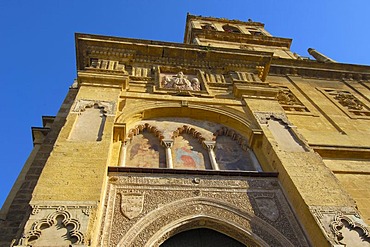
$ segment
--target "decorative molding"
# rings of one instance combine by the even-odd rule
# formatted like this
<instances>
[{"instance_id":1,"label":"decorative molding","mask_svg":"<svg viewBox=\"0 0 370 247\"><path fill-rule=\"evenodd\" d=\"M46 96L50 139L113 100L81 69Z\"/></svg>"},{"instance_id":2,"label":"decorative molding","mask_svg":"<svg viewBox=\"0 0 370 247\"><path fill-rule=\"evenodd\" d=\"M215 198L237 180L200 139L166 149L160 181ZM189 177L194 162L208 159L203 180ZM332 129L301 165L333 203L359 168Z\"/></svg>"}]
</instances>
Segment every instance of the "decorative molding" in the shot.
<instances>
[{"instance_id":1,"label":"decorative molding","mask_svg":"<svg viewBox=\"0 0 370 247\"><path fill-rule=\"evenodd\" d=\"M370 81L370 75L368 72L368 68L362 68L363 72L360 71L354 73L354 69L349 66L353 66L353 65L337 64L329 64L317 63L314 61L309 61L295 60L295 66L292 66L280 64L274 64L275 61L273 59L270 69L270 75L283 75L281 76L289 75L293 75L300 76L304 78L310 78L330 80L343 80L341 79L349 80L366 81ZM342 67L341 69L335 68L330 68L333 66L338 66ZM359 67L364 67L354 65L357 67L356 70L359 70ZM327 69L323 68L323 66L327 66ZM315 67L319 65L321 67Z\"/></svg>"},{"instance_id":2,"label":"decorative molding","mask_svg":"<svg viewBox=\"0 0 370 247\"><path fill-rule=\"evenodd\" d=\"M29 231L25 233L19 242L18 246L28 246L33 243L37 241L42 235L42 231L47 228L54 226L58 224L57 218L61 217L63 218L61 222L64 227L68 229L69 234L69 240L71 240L74 245L81 245L85 243L85 238L84 234L80 230L81 226L80 221L72 217L70 212L66 210L66 207L62 206L57 207L55 212L51 213L46 217L33 223Z\"/></svg>"},{"instance_id":3,"label":"decorative molding","mask_svg":"<svg viewBox=\"0 0 370 247\"><path fill-rule=\"evenodd\" d=\"M87 108L95 107L93 106L96 105L104 110L104 114L112 116L115 115L115 104L114 102L106 101L92 100L80 99L75 102L73 107L72 108L72 112L76 113L80 113L84 111Z\"/></svg>"},{"instance_id":4,"label":"decorative molding","mask_svg":"<svg viewBox=\"0 0 370 247\"><path fill-rule=\"evenodd\" d=\"M247 139L233 130L226 127L223 127L221 128L215 132L213 134L214 138L212 139L217 142L217 137L220 136L228 136L233 140L237 142L244 151L247 151L249 148L249 143Z\"/></svg>"},{"instance_id":5,"label":"decorative molding","mask_svg":"<svg viewBox=\"0 0 370 247\"><path fill-rule=\"evenodd\" d=\"M175 138L180 135L185 133L191 135L198 140L199 143L203 143L206 139L202 136L201 132L197 131L194 127L191 127L187 125L183 125L182 127L177 128L177 130L173 132L173 137L171 138Z\"/></svg>"},{"instance_id":6,"label":"decorative molding","mask_svg":"<svg viewBox=\"0 0 370 247\"><path fill-rule=\"evenodd\" d=\"M145 130L146 130L151 133L152 133L161 141L164 137L163 133L156 127L149 124L150 123L146 123L144 124L138 125L134 128L130 129L127 135L128 136L125 138L130 140L135 136L141 133Z\"/></svg>"}]
</instances>

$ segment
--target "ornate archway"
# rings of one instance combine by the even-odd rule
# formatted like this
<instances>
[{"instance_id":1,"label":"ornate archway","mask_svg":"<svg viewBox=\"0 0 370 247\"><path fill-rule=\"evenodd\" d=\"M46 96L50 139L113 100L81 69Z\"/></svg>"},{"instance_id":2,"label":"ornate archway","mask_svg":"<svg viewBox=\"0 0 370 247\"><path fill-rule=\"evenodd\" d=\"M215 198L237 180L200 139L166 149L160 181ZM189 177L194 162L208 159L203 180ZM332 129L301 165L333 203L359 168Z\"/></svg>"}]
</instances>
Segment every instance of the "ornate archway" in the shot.
<instances>
[{"instance_id":1,"label":"ornate archway","mask_svg":"<svg viewBox=\"0 0 370 247\"><path fill-rule=\"evenodd\" d=\"M167 204L156 209L147 214L135 223L119 242L118 246L158 246L171 237L180 232L192 229L201 228L208 228L217 231L230 237L248 246L294 246L285 236L272 226L262 219L257 217L251 212L239 209L228 203L211 198L199 197L197 198L188 198L180 200Z\"/></svg>"},{"instance_id":2,"label":"ornate archway","mask_svg":"<svg viewBox=\"0 0 370 247\"><path fill-rule=\"evenodd\" d=\"M187 230L177 234L168 239L159 246L162 247L186 247L190 246L197 247L226 247L224 246L233 247L245 247L245 245L234 239L226 235L208 228L197 228L195 229Z\"/></svg>"}]
</instances>

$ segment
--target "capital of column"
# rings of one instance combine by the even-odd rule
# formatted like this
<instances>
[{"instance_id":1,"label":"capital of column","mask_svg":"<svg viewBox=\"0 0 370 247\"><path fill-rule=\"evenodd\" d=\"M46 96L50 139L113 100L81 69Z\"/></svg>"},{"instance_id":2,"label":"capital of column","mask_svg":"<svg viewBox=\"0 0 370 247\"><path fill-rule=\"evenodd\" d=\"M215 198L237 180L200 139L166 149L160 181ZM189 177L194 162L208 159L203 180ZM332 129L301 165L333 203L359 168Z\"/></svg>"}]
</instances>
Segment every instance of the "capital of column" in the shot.
<instances>
[{"instance_id":1,"label":"capital of column","mask_svg":"<svg viewBox=\"0 0 370 247\"><path fill-rule=\"evenodd\" d=\"M205 148L209 151L214 149L216 144L216 142L214 141L203 141L203 144Z\"/></svg>"},{"instance_id":2,"label":"capital of column","mask_svg":"<svg viewBox=\"0 0 370 247\"><path fill-rule=\"evenodd\" d=\"M162 145L166 148L172 148L174 141L171 139L163 139L162 141Z\"/></svg>"}]
</instances>

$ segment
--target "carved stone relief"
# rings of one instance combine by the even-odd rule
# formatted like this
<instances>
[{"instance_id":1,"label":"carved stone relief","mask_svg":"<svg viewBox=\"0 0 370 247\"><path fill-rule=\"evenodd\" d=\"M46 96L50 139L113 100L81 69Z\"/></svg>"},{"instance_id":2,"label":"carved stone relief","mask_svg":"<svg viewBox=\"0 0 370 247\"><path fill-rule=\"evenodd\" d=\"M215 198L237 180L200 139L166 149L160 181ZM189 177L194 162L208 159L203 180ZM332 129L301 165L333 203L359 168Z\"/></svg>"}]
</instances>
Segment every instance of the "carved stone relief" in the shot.
<instances>
[{"instance_id":1,"label":"carved stone relief","mask_svg":"<svg viewBox=\"0 0 370 247\"><path fill-rule=\"evenodd\" d=\"M279 91L276 97L276 98L283 109L287 111L302 112L310 112L288 88L283 87L279 87Z\"/></svg>"},{"instance_id":2,"label":"carved stone relief","mask_svg":"<svg viewBox=\"0 0 370 247\"><path fill-rule=\"evenodd\" d=\"M310 210L319 224L326 234L331 243L337 246L370 246L370 238L369 227L361 218L358 213L356 209L348 207L331 207L315 206L311 206Z\"/></svg>"},{"instance_id":3,"label":"carved stone relief","mask_svg":"<svg viewBox=\"0 0 370 247\"><path fill-rule=\"evenodd\" d=\"M170 237L181 231L202 227L213 229L229 236L248 246L309 246L279 187L276 178L232 178L228 177L223 179L206 176L152 174L148 176L134 173L127 174L111 173L105 202L107 206L104 216L99 246L158 246ZM121 196L126 194L138 196L134 200L127 203L134 206L135 217L129 219L126 213L122 213L122 205ZM144 198L141 211L139 210L141 201L137 198Z\"/></svg>"},{"instance_id":4,"label":"carved stone relief","mask_svg":"<svg viewBox=\"0 0 370 247\"><path fill-rule=\"evenodd\" d=\"M144 194L136 193L123 193L125 194L120 194L121 196L121 211L124 216L131 220L132 219L136 217L142 212L144 199Z\"/></svg>"},{"instance_id":5,"label":"carved stone relief","mask_svg":"<svg viewBox=\"0 0 370 247\"><path fill-rule=\"evenodd\" d=\"M186 75L181 71L174 75L168 74L162 74L161 77L161 87L167 89L188 90L196 91L200 91L201 87L200 82L196 75Z\"/></svg>"},{"instance_id":6,"label":"carved stone relief","mask_svg":"<svg viewBox=\"0 0 370 247\"><path fill-rule=\"evenodd\" d=\"M65 204L62 206L56 202L52 202L48 205L32 205L32 211L24 229L25 231L17 246L41 246L50 245L51 242L56 246L68 246L72 244L75 246L89 246L89 240L87 235L90 213L92 209L96 207L94 204L86 205L73 205Z\"/></svg>"},{"instance_id":7,"label":"carved stone relief","mask_svg":"<svg viewBox=\"0 0 370 247\"><path fill-rule=\"evenodd\" d=\"M356 117L354 118L363 117L370 117L370 108L367 106L362 102L354 95L350 92L341 90L331 89L321 89L317 88L343 111L348 115L351 117Z\"/></svg>"}]
</instances>

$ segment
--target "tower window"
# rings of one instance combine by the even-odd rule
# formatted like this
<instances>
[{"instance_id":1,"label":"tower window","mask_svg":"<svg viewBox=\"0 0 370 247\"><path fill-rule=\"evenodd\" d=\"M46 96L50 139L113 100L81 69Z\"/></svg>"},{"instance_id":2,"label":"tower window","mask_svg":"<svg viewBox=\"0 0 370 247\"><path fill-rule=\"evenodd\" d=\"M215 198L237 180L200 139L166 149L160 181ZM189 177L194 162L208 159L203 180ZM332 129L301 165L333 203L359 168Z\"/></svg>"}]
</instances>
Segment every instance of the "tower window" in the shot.
<instances>
[{"instance_id":1,"label":"tower window","mask_svg":"<svg viewBox=\"0 0 370 247\"><path fill-rule=\"evenodd\" d=\"M236 33L241 33L241 31L236 27L229 25L224 25L223 28L225 32Z\"/></svg>"},{"instance_id":2,"label":"tower window","mask_svg":"<svg viewBox=\"0 0 370 247\"><path fill-rule=\"evenodd\" d=\"M202 29L207 30L216 30L216 29L212 24L208 23L205 23L201 25Z\"/></svg>"}]
</instances>

